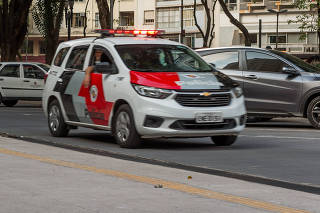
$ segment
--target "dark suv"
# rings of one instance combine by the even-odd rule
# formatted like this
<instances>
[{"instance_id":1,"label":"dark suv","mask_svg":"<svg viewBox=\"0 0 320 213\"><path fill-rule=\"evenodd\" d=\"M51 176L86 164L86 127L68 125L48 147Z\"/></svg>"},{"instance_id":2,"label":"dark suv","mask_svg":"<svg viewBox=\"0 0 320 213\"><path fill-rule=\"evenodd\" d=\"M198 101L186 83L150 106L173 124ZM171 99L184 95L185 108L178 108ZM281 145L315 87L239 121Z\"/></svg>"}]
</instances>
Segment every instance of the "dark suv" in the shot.
<instances>
[{"instance_id":1,"label":"dark suv","mask_svg":"<svg viewBox=\"0 0 320 213\"><path fill-rule=\"evenodd\" d=\"M239 83L244 92L248 114L249 116L253 116L262 120L268 120L277 117L285 117L294 116L307 117L311 124L316 128L320 128L320 69L307 63L300 59L291 55L279 51L253 48L242 47L238 48L231 47L229 48L213 48L196 50L206 61L214 66L218 70L231 77Z\"/></svg>"}]
</instances>

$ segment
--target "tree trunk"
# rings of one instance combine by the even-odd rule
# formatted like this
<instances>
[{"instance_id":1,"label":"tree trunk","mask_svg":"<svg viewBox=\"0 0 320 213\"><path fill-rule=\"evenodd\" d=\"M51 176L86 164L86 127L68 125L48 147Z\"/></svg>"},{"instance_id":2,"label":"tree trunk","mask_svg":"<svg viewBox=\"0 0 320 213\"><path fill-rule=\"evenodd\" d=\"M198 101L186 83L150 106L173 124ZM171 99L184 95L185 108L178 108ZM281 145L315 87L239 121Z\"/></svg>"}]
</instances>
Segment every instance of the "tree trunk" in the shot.
<instances>
[{"instance_id":1,"label":"tree trunk","mask_svg":"<svg viewBox=\"0 0 320 213\"><path fill-rule=\"evenodd\" d=\"M100 24L102 29L109 29L110 27L110 22L111 18L110 15L110 10L108 2L108 0L96 0L99 12L99 18ZM114 3L115 0L110 0Z\"/></svg>"},{"instance_id":2,"label":"tree trunk","mask_svg":"<svg viewBox=\"0 0 320 213\"><path fill-rule=\"evenodd\" d=\"M26 35L27 31L27 22L29 11L31 4L32 0L13 0L7 1L9 0L3 0L2 5L0 8L0 37L1 59L3 61L15 61L19 50L22 45Z\"/></svg>"},{"instance_id":3,"label":"tree trunk","mask_svg":"<svg viewBox=\"0 0 320 213\"><path fill-rule=\"evenodd\" d=\"M246 28L243 24L233 17L229 10L228 9L224 1L225 0L218 0L224 12L227 16L232 24L239 28L242 33L244 34L245 40L245 46L251 46L251 42L248 30Z\"/></svg>"}]
</instances>

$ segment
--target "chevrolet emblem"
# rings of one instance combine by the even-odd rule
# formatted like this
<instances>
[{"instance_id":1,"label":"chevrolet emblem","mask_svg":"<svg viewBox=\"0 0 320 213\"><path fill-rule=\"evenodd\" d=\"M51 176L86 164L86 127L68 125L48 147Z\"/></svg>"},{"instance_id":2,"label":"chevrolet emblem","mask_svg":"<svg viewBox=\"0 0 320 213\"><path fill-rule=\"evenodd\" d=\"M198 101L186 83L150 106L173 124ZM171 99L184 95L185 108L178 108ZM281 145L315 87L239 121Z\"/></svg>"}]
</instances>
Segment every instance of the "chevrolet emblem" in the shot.
<instances>
[{"instance_id":1,"label":"chevrolet emblem","mask_svg":"<svg viewBox=\"0 0 320 213\"><path fill-rule=\"evenodd\" d=\"M209 92L204 92L199 95L207 97L213 94Z\"/></svg>"}]
</instances>

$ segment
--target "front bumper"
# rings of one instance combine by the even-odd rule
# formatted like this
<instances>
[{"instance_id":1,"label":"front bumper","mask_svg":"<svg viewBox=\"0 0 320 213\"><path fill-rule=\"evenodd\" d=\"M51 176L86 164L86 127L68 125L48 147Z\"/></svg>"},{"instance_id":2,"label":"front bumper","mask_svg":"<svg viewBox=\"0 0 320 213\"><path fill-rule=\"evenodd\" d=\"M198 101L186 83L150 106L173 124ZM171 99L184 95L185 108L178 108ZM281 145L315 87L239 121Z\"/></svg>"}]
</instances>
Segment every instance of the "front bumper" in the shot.
<instances>
[{"instance_id":1,"label":"front bumper","mask_svg":"<svg viewBox=\"0 0 320 213\"><path fill-rule=\"evenodd\" d=\"M239 98L232 97L230 104L228 106L218 107L188 107L182 106L175 101L173 97L161 100L139 96L139 98L135 99L132 107L137 131L144 138L157 138L162 137L166 138L173 137L201 137L221 135L238 135L243 130L245 126L241 119L243 119L246 113L243 96ZM195 121L195 113L205 113L207 112L222 112L222 114L225 125L221 125L218 123L210 123L213 125L205 125L197 124ZM163 120L160 126L155 128L145 126L145 120L147 116L152 116L160 118ZM186 123L188 125L180 125L182 123ZM178 126L177 123L180 123Z\"/></svg>"}]
</instances>

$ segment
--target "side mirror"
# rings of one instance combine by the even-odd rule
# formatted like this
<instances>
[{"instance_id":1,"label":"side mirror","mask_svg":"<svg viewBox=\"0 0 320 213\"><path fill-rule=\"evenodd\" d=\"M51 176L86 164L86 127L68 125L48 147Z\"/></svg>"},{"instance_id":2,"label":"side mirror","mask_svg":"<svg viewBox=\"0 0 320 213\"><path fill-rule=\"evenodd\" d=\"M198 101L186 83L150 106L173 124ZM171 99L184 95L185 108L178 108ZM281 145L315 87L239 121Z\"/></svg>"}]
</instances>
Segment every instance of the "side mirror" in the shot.
<instances>
[{"instance_id":1,"label":"side mirror","mask_svg":"<svg viewBox=\"0 0 320 213\"><path fill-rule=\"evenodd\" d=\"M96 72L110 74L115 72L115 68L114 65L110 64L112 63L106 62L100 62L102 63L97 63L95 66L95 70Z\"/></svg>"},{"instance_id":2,"label":"side mirror","mask_svg":"<svg viewBox=\"0 0 320 213\"><path fill-rule=\"evenodd\" d=\"M297 70L291 67L283 67L282 70L282 72L287 74L296 76L300 74Z\"/></svg>"}]
</instances>

